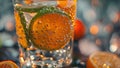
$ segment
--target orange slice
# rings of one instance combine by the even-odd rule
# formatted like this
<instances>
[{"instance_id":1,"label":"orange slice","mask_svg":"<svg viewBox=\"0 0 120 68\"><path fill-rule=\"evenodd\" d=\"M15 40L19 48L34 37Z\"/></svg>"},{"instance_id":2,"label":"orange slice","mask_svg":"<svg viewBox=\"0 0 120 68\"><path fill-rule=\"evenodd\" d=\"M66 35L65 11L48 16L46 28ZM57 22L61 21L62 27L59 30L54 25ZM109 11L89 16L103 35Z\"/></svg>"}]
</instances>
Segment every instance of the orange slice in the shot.
<instances>
[{"instance_id":1,"label":"orange slice","mask_svg":"<svg viewBox=\"0 0 120 68\"><path fill-rule=\"evenodd\" d=\"M57 0L57 4L61 7L66 7L68 3L68 0Z\"/></svg>"},{"instance_id":2,"label":"orange slice","mask_svg":"<svg viewBox=\"0 0 120 68\"><path fill-rule=\"evenodd\" d=\"M20 68L16 65L17 64L9 60L5 61L0 62L0 68Z\"/></svg>"},{"instance_id":3,"label":"orange slice","mask_svg":"<svg viewBox=\"0 0 120 68\"><path fill-rule=\"evenodd\" d=\"M59 6L63 8L68 7L74 4L76 4L77 0L57 0L58 7Z\"/></svg>"},{"instance_id":4,"label":"orange slice","mask_svg":"<svg viewBox=\"0 0 120 68\"><path fill-rule=\"evenodd\" d=\"M33 3L33 0L24 0L25 5L26 4L30 4Z\"/></svg>"},{"instance_id":5,"label":"orange slice","mask_svg":"<svg viewBox=\"0 0 120 68\"><path fill-rule=\"evenodd\" d=\"M91 54L88 60L87 64L87 68L120 68L120 58L117 58L119 57L114 54L106 52L96 52L92 54Z\"/></svg>"},{"instance_id":6,"label":"orange slice","mask_svg":"<svg viewBox=\"0 0 120 68\"><path fill-rule=\"evenodd\" d=\"M28 45L25 32L24 27L26 26L23 27L22 23L21 22L20 16L18 12L15 12L15 16L16 24L16 32L18 37L18 41L21 46L25 48L27 48Z\"/></svg>"},{"instance_id":7,"label":"orange slice","mask_svg":"<svg viewBox=\"0 0 120 68\"><path fill-rule=\"evenodd\" d=\"M76 14L76 10L77 0L57 0L57 7L68 13L71 17L73 22L75 23Z\"/></svg>"},{"instance_id":8,"label":"orange slice","mask_svg":"<svg viewBox=\"0 0 120 68\"><path fill-rule=\"evenodd\" d=\"M43 7L38 13L32 20L30 25L29 30L30 37L34 45L39 48L45 50L56 50L62 48L69 42L72 35L73 25L71 24L73 24L69 16L70 15L68 15L62 11L54 7Z\"/></svg>"}]
</instances>

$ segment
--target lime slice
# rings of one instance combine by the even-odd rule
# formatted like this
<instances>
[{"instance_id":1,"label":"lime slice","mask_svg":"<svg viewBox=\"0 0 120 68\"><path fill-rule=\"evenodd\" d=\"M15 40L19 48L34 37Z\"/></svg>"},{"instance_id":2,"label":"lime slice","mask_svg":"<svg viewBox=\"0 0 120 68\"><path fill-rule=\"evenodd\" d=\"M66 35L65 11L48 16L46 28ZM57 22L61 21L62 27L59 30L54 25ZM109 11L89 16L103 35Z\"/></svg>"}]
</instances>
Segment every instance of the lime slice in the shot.
<instances>
[{"instance_id":1,"label":"lime slice","mask_svg":"<svg viewBox=\"0 0 120 68\"><path fill-rule=\"evenodd\" d=\"M26 30L27 32L26 26L25 22L26 24L25 19L23 16L23 13L19 12L15 12L16 26L16 32L18 37L18 41L20 45L24 48L27 48L28 46L28 42L27 33Z\"/></svg>"},{"instance_id":2,"label":"lime slice","mask_svg":"<svg viewBox=\"0 0 120 68\"><path fill-rule=\"evenodd\" d=\"M73 24L69 15L59 9L58 9L54 7L42 7L37 14L31 21L30 25L29 26L29 33L31 40L36 47L42 49L42 50L46 50L50 51L51 50L55 50L65 47L65 46L70 40L72 36Z\"/></svg>"},{"instance_id":3,"label":"lime slice","mask_svg":"<svg viewBox=\"0 0 120 68\"><path fill-rule=\"evenodd\" d=\"M37 8L33 8L29 7L31 8L25 7L24 8L22 7L16 6L18 7L15 7L16 10L26 12L33 13L34 12L38 12L39 11L41 7Z\"/></svg>"}]
</instances>

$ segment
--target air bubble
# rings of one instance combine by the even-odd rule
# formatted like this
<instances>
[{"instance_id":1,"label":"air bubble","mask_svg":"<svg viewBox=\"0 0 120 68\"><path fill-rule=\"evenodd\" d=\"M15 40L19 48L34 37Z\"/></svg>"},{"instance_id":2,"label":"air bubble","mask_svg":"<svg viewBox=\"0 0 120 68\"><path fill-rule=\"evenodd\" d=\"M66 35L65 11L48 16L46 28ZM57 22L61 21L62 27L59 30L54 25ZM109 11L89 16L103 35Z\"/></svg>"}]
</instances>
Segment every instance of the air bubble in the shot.
<instances>
[{"instance_id":1,"label":"air bubble","mask_svg":"<svg viewBox=\"0 0 120 68\"><path fill-rule=\"evenodd\" d=\"M21 26L17 27L20 29L23 27Z\"/></svg>"},{"instance_id":2,"label":"air bubble","mask_svg":"<svg viewBox=\"0 0 120 68\"><path fill-rule=\"evenodd\" d=\"M33 38L35 40L38 38Z\"/></svg>"},{"instance_id":3,"label":"air bubble","mask_svg":"<svg viewBox=\"0 0 120 68\"><path fill-rule=\"evenodd\" d=\"M41 24L43 22L39 21L38 20L38 24Z\"/></svg>"},{"instance_id":4,"label":"air bubble","mask_svg":"<svg viewBox=\"0 0 120 68\"><path fill-rule=\"evenodd\" d=\"M38 33L38 31L35 31L35 33Z\"/></svg>"}]
</instances>

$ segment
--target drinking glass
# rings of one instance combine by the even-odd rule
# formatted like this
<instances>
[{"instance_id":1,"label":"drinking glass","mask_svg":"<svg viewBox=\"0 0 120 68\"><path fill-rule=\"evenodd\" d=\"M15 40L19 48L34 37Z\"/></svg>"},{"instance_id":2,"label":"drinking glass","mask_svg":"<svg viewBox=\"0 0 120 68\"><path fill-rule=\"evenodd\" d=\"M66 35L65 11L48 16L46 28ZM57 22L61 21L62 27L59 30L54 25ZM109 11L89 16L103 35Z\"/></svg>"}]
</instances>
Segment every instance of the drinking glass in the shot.
<instances>
[{"instance_id":1,"label":"drinking glass","mask_svg":"<svg viewBox=\"0 0 120 68\"><path fill-rule=\"evenodd\" d=\"M19 59L21 68L48 68L46 67L51 68L56 67L54 68L63 67L69 65L72 61L72 53L73 43L73 39L74 33L73 35L74 27L74 20L76 16L76 6L77 0L13 0L14 8L14 14L16 22L16 33L18 37L18 41L20 49Z\"/></svg>"}]
</instances>

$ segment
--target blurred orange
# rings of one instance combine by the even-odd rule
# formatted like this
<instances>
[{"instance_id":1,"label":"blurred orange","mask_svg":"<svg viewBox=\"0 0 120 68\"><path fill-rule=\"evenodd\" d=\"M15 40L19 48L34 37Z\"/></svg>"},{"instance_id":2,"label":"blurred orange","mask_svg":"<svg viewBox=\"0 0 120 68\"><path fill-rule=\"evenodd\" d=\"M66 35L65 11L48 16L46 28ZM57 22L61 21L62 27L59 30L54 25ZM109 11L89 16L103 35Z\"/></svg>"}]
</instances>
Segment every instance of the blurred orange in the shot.
<instances>
[{"instance_id":1,"label":"blurred orange","mask_svg":"<svg viewBox=\"0 0 120 68\"><path fill-rule=\"evenodd\" d=\"M99 29L97 25L92 25L90 28L90 33L93 35L97 35L99 31Z\"/></svg>"},{"instance_id":2,"label":"blurred orange","mask_svg":"<svg viewBox=\"0 0 120 68\"><path fill-rule=\"evenodd\" d=\"M107 52L96 52L92 54L91 54L88 59L87 63L86 67L87 65L87 68L120 68L120 58L117 58L119 57L114 54Z\"/></svg>"},{"instance_id":3,"label":"blurred orange","mask_svg":"<svg viewBox=\"0 0 120 68\"><path fill-rule=\"evenodd\" d=\"M74 34L74 40L78 40L83 37L84 37L86 30L86 28L82 21L80 19L76 19L75 21Z\"/></svg>"},{"instance_id":4,"label":"blurred orange","mask_svg":"<svg viewBox=\"0 0 120 68\"><path fill-rule=\"evenodd\" d=\"M19 68L14 62L10 60L8 60L0 62L0 68Z\"/></svg>"}]
</instances>

